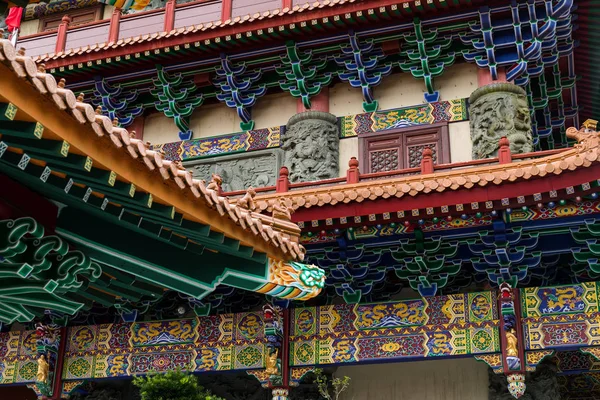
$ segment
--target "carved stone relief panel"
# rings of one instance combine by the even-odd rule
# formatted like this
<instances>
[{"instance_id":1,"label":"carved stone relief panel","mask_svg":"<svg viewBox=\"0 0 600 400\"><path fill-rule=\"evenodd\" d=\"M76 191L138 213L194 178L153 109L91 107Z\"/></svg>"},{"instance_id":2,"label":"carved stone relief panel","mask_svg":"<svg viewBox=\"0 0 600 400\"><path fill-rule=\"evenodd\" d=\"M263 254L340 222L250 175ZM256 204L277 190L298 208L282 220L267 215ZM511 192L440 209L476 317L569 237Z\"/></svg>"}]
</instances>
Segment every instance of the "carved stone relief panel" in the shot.
<instances>
[{"instance_id":1,"label":"carved stone relief panel","mask_svg":"<svg viewBox=\"0 0 600 400\"><path fill-rule=\"evenodd\" d=\"M510 145L510 149L513 154L530 152L534 150L533 142L531 118L525 90L511 83L495 83L478 88L472 94L469 101L470 105L469 109L471 138L473 145L472 155L474 159L483 159L496 156L498 151L500 138L504 136L508 138Z\"/></svg>"},{"instance_id":2,"label":"carved stone relief panel","mask_svg":"<svg viewBox=\"0 0 600 400\"><path fill-rule=\"evenodd\" d=\"M282 143L281 147L285 152L285 165L290 171L289 177L291 182L302 182L315 181L337 177L339 160L339 129L337 125L337 118L333 115L325 112L313 111L307 111L293 116L288 122L285 132L282 136Z\"/></svg>"},{"instance_id":3,"label":"carved stone relief panel","mask_svg":"<svg viewBox=\"0 0 600 400\"><path fill-rule=\"evenodd\" d=\"M271 150L258 151L206 159L197 160L184 163L184 166L192 171L195 178L210 181L211 174L215 173L221 176L223 180L222 185L222 189L227 192L232 191L244 190L251 186L255 187L274 186L276 182L281 164L282 166L283 152L279 149L269 149Z\"/></svg>"}]
</instances>

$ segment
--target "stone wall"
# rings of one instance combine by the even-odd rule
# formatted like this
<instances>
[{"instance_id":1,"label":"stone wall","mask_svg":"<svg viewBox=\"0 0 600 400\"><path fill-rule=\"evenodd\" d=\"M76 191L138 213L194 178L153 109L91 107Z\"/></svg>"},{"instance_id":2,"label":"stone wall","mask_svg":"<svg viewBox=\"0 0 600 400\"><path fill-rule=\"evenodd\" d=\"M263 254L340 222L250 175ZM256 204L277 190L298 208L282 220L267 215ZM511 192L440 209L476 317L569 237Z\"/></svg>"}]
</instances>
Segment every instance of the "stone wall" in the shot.
<instances>
[{"instance_id":1,"label":"stone wall","mask_svg":"<svg viewBox=\"0 0 600 400\"><path fill-rule=\"evenodd\" d=\"M350 388L344 395L342 400L488 400L488 366L471 358L464 359L440 360L387 364L355 366L338 368L336 376L348 376L353 379Z\"/></svg>"}]
</instances>

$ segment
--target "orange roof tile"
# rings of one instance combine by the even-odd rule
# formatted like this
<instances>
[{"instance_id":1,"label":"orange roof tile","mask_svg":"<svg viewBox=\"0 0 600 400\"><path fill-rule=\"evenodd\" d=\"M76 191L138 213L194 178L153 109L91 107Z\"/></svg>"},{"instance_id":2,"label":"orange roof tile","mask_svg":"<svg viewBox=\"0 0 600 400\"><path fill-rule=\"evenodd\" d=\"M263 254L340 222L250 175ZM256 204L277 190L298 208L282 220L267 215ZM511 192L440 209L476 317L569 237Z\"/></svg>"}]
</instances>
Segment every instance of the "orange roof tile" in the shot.
<instances>
[{"instance_id":1,"label":"orange roof tile","mask_svg":"<svg viewBox=\"0 0 600 400\"><path fill-rule=\"evenodd\" d=\"M4 64L15 75L15 79L31 85L43 96L51 99L47 112L67 112L80 124L88 126L91 130L81 129L81 135L94 133L103 140L109 141L122 152L122 157L131 157L152 172L156 178L174 182L181 190L181 196L193 196L197 201L198 207L211 207L220 215L223 221L229 220L240 226L235 235L228 235L244 243L248 242L247 237L249 233L266 242L274 254L281 252L289 258L299 260L304 258L305 250L299 243L300 230L298 226L288 221L260 214L230 203L228 199L219 195L216 191L208 188L204 181L193 178L192 173L184 168L178 163L166 160L160 153L149 149L148 143L136 139L125 129L114 126L108 117L97 114L91 105L83 102L83 96L76 97L72 91L64 88L64 79L57 83L53 76L46 73L42 64L38 67L31 58L16 52L9 40L0 40L0 63ZM217 231L223 227L216 226ZM270 254L274 259L279 257ZM60 136L60 132L53 133Z\"/></svg>"}]
</instances>

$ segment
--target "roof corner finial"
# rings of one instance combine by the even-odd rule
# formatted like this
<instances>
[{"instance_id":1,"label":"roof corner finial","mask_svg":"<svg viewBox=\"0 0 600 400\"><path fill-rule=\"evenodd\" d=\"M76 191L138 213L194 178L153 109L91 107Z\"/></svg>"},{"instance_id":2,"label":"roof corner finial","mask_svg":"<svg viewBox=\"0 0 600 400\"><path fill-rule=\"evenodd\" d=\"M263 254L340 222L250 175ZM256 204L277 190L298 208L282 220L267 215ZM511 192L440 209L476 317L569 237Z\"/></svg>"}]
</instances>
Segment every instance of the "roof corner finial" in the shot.
<instances>
[{"instance_id":1,"label":"roof corner finial","mask_svg":"<svg viewBox=\"0 0 600 400\"><path fill-rule=\"evenodd\" d=\"M254 197L256 196L256 192L254 188L250 186L243 197L237 200L237 206L246 209L250 211L254 211L256 209L256 205L254 201Z\"/></svg>"}]
</instances>

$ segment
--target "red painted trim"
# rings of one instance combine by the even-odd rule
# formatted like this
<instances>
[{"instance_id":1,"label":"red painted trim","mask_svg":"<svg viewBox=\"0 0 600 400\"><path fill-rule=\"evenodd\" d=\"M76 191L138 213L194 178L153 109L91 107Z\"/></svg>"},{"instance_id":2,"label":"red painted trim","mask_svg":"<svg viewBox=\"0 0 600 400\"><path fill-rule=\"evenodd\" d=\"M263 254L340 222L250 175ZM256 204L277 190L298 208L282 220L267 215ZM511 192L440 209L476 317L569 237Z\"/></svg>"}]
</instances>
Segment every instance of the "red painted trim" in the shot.
<instances>
[{"instance_id":1,"label":"red painted trim","mask_svg":"<svg viewBox=\"0 0 600 400\"><path fill-rule=\"evenodd\" d=\"M308 111L312 111L329 112L329 87L324 87L319 94L310 99L311 105L311 109L307 109L305 108L301 98L297 98L297 113L300 113Z\"/></svg>"},{"instance_id":2,"label":"red painted trim","mask_svg":"<svg viewBox=\"0 0 600 400\"><path fill-rule=\"evenodd\" d=\"M111 17L109 31L109 35L108 42L111 43L117 42L119 38L120 22L122 13L120 8L115 8Z\"/></svg>"},{"instance_id":3,"label":"red painted trim","mask_svg":"<svg viewBox=\"0 0 600 400\"><path fill-rule=\"evenodd\" d=\"M66 352L67 336L67 328L63 327L60 332L61 338L60 344L55 367L54 386L54 391L51 400L60 400L62 397L62 374L64 362L64 357Z\"/></svg>"},{"instance_id":4,"label":"red painted trim","mask_svg":"<svg viewBox=\"0 0 600 400\"><path fill-rule=\"evenodd\" d=\"M518 354L521 361L521 366L520 370L510 370L506 361L506 346L507 346L505 333L505 326L504 319L501 313L502 301L501 296L501 292L498 292L498 312L500 315L500 330L501 348L503 367L504 374L508 375L518 373L526 373L526 363L524 347L525 345L525 339L523 333L521 307L520 290L516 288L512 288L515 317L515 331L518 342Z\"/></svg>"},{"instance_id":5,"label":"red painted trim","mask_svg":"<svg viewBox=\"0 0 600 400\"><path fill-rule=\"evenodd\" d=\"M282 0L282 9L287 9L285 8L291 9L293 6L293 1L291 0Z\"/></svg>"},{"instance_id":6,"label":"red painted trim","mask_svg":"<svg viewBox=\"0 0 600 400\"><path fill-rule=\"evenodd\" d=\"M373 7L373 3L357 2L343 5L315 9L311 11L296 12L278 17L261 19L250 22L239 23L202 31L143 42L127 46L121 46L104 50L52 60L45 61L47 69L113 57L122 56L169 47L187 44L223 36L234 36L239 33L261 30L294 23L298 23L315 19L359 11L363 11ZM377 6L389 6L409 2L413 0L381 0ZM123 19L140 15L141 13L124 16ZM232 0L225 0L226 3Z\"/></svg>"},{"instance_id":7,"label":"red painted trim","mask_svg":"<svg viewBox=\"0 0 600 400\"><path fill-rule=\"evenodd\" d=\"M438 207L459 204L468 204L472 202L499 201L504 198L514 198L519 195L530 196L536 193L547 193L553 190L559 190L589 182L595 181L600 175L600 164L589 168L579 168L572 173L564 172L558 175L547 176L531 180L524 180L514 183L504 182L500 185L489 183L484 187L476 187L469 189L460 189L456 191L448 190L441 193L436 192L427 194L423 193L416 196L411 196L407 194L400 198L379 199L375 201L351 202L347 204L338 203L334 205L327 205L320 207L300 208L291 216L294 222L369 215L402 210L423 209L429 207Z\"/></svg>"},{"instance_id":8,"label":"red painted trim","mask_svg":"<svg viewBox=\"0 0 600 400\"><path fill-rule=\"evenodd\" d=\"M493 80L489 71L489 69L485 68L478 68L477 72L478 76L478 88L489 84L496 83L500 83L507 82L506 75L506 71L504 67L498 67L498 80Z\"/></svg>"},{"instance_id":9,"label":"red painted trim","mask_svg":"<svg viewBox=\"0 0 600 400\"><path fill-rule=\"evenodd\" d=\"M49 30L28 35L20 36L18 41L19 43L30 39L34 39L39 37L50 36L57 34L58 28L54 28L56 29Z\"/></svg>"},{"instance_id":10,"label":"red painted trim","mask_svg":"<svg viewBox=\"0 0 600 400\"><path fill-rule=\"evenodd\" d=\"M290 359L289 355L290 349L290 327L291 323L290 318L290 312L289 308L283 309L283 329L282 352L282 383L285 388L289 388L290 368Z\"/></svg>"},{"instance_id":11,"label":"red painted trim","mask_svg":"<svg viewBox=\"0 0 600 400\"><path fill-rule=\"evenodd\" d=\"M215 0L195 0L197 1L193 1L186 3L180 4L176 4L176 9L183 8L193 7L196 5L204 3L216 3L219 1Z\"/></svg>"},{"instance_id":12,"label":"red painted trim","mask_svg":"<svg viewBox=\"0 0 600 400\"><path fill-rule=\"evenodd\" d=\"M137 117L127 129L131 132L135 132L135 138L138 139L142 140L143 138L144 129L145 121L145 116L141 116Z\"/></svg>"},{"instance_id":13,"label":"red painted trim","mask_svg":"<svg viewBox=\"0 0 600 400\"><path fill-rule=\"evenodd\" d=\"M169 32L173 30L174 29L175 15L175 7L176 3L175 0L168 0L165 7L164 26L164 30L165 32Z\"/></svg>"},{"instance_id":14,"label":"red painted trim","mask_svg":"<svg viewBox=\"0 0 600 400\"><path fill-rule=\"evenodd\" d=\"M221 19L222 22L229 20L232 18L232 0L222 0Z\"/></svg>"},{"instance_id":15,"label":"red painted trim","mask_svg":"<svg viewBox=\"0 0 600 400\"><path fill-rule=\"evenodd\" d=\"M70 22L71 22L71 18L67 15L62 18L62 21L58 28L57 39L55 49L55 53L59 53L65 51L67 30Z\"/></svg>"}]
</instances>

